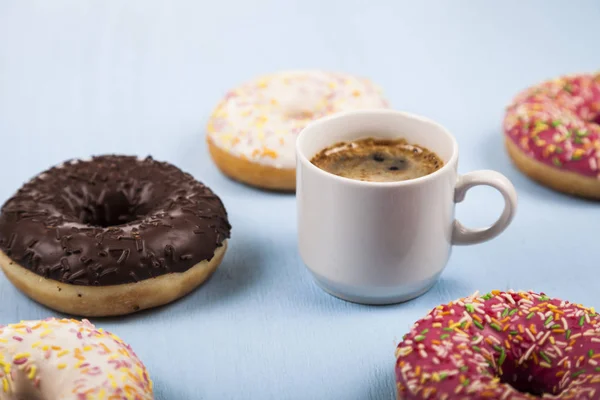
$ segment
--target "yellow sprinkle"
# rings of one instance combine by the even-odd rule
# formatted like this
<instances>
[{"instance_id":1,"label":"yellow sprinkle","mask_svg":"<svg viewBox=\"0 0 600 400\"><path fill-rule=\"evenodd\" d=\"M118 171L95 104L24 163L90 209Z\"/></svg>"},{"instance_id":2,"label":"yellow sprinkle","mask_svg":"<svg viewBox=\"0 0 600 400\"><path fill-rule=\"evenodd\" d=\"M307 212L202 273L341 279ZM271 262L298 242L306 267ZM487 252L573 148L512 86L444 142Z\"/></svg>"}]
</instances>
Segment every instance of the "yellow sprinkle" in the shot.
<instances>
[{"instance_id":1,"label":"yellow sprinkle","mask_svg":"<svg viewBox=\"0 0 600 400\"><path fill-rule=\"evenodd\" d=\"M463 330L456 328L455 327L454 331L464 336L468 336Z\"/></svg>"},{"instance_id":2,"label":"yellow sprinkle","mask_svg":"<svg viewBox=\"0 0 600 400\"><path fill-rule=\"evenodd\" d=\"M578 157L580 157L584 155L585 154L585 150L581 149L582 148L578 148L574 150L573 155L573 156Z\"/></svg>"},{"instance_id":3,"label":"yellow sprinkle","mask_svg":"<svg viewBox=\"0 0 600 400\"><path fill-rule=\"evenodd\" d=\"M63 363L61 363L57 365L57 368L62 370L63 369L67 367L67 364Z\"/></svg>"},{"instance_id":4,"label":"yellow sprinkle","mask_svg":"<svg viewBox=\"0 0 600 400\"><path fill-rule=\"evenodd\" d=\"M43 351L47 351L49 350L49 346L48 345L44 345L42 348Z\"/></svg>"},{"instance_id":5,"label":"yellow sprinkle","mask_svg":"<svg viewBox=\"0 0 600 400\"><path fill-rule=\"evenodd\" d=\"M41 346L41 342L39 341L34 343L30 346L33 348L35 348L39 346L40 344Z\"/></svg>"},{"instance_id":6,"label":"yellow sprinkle","mask_svg":"<svg viewBox=\"0 0 600 400\"><path fill-rule=\"evenodd\" d=\"M109 379L111 383L111 386L115 389L117 388L117 384L115 380L113 375L111 374L109 374Z\"/></svg>"},{"instance_id":7,"label":"yellow sprinkle","mask_svg":"<svg viewBox=\"0 0 600 400\"><path fill-rule=\"evenodd\" d=\"M43 331L40 335L41 339L42 338L52 333L52 330L51 329L47 329Z\"/></svg>"},{"instance_id":8,"label":"yellow sprinkle","mask_svg":"<svg viewBox=\"0 0 600 400\"><path fill-rule=\"evenodd\" d=\"M13 358L13 360L21 359L26 358L28 358L32 355L29 353L17 353Z\"/></svg>"},{"instance_id":9,"label":"yellow sprinkle","mask_svg":"<svg viewBox=\"0 0 600 400\"><path fill-rule=\"evenodd\" d=\"M57 357L61 357L65 355L69 354L69 350L65 349L66 350L63 350L57 354Z\"/></svg>"},{"instance_id":10,"label":"yellow sprinkle","mask_svg":"<svg viewBox=\"0 0 600 400\"><path fill-rule=\"evenodd\" d=\"M6 394L8 392L9 388L9 383L7 379L5 378L3 378L2 381L3 386L3 390Z\"/></svg>"},{"instance_id":11,"label":"yellow sprinkle","mask_svg":"<svg viewBox=\"0 0 600 400\"><path fill-rule=\"evenodd\" d=\"M273 150L266 148L264 148L263 151L262 155L266 157L276 158L278 153Z\"/></svg>"},{"instance_id":12,"label":"yellow sprinkle","mask_svg":"<svg viewBox=\"0 0 600 400\"><path fill-rule=\"evenodd\" d=\"M549 144L544 151L544 156L547 157L551 154L553 154L556 150L556 146L553 144Z\"/></svg>"},{"instance_id":13,"label":"yellow sprinkle","mask_svg":"<svg viewBox=\"0 0 600 400\"><path fill-rule=\"evenodd\" d=\"M0 338L0 343L8 343L8 340L3 338Z\"/></svg>"},{"instance_id":14,"label":"yellow sprinkle","mask_svg":"<svg viewBox=\"0 0 600 400\"><path fill-rule=\"evenodd\" d=\"M83 347L83 351L88 352L86 351L90 351L94 348L92 346L88 345Z\"/></svg>"},{"instance_id":15,"label":"yellow sprinkle","mask_svg":"<svg viewBox=\"0 0 600 400\"><path fill-rule=\"evenodd\" d=\"M37 369L35 365L31 365L33 366L30 366L30 369L28 374L28 378L31 380L33 380L36 375Z\"/></svg>"},{"instance_id":16,"label":"yellow sprinkle","mask_svg":"<svg viewBox=\"0 0 600 400\"><path fill-rule=\"evenodd\" d=\"M264 126L268 119L266 116L260 116L256 118L255 126L260 128Z\"/></svg>"},{"instance_id":17,"label":"yellow sprinkle","mask_svg":"<svg viewBox=\"0 0 600 400\"><path fill-rule=\"evenodd\" d=\"M3 361L0 361L0 367L3 367L5 374L9 374L10 372L10 364Z\"/></svg>"},{"instance_id":18,"label":"yellow sprinkle","mask_svg":"<svg viewBox=\"0 0 600 400\"><path fill-rule=\"evenodd\" d=\"M532 135L536 135L541 132L549 128L549 126L545 123L540 121L536 121L534 129L532 132Z\"/></svg>"}]
</instances>

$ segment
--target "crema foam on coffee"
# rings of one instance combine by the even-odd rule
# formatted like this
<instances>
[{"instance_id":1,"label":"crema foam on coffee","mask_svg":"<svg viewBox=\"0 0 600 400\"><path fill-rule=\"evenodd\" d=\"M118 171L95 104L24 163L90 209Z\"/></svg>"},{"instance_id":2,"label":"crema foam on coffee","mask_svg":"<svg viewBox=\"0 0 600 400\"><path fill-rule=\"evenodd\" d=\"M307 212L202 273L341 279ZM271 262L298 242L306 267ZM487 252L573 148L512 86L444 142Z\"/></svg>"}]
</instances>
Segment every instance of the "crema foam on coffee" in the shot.
<instances>
[{"instance_id":1,"label":"crema foam on coffee","mask_svg":"<svg viewBox=\"0 0 600 400\"><path fill-rule=\"evenodd\" d=\"M392 140L386 139L367 138L349 142L338 143L324 149L314 156L311 161L314 165L330 173L343 177L362 181L385 182L403 181L418 178L433 173L445 165L438 155L424 147L408 143L405 139L396 139Z\"/></svg>"}]
</instances>

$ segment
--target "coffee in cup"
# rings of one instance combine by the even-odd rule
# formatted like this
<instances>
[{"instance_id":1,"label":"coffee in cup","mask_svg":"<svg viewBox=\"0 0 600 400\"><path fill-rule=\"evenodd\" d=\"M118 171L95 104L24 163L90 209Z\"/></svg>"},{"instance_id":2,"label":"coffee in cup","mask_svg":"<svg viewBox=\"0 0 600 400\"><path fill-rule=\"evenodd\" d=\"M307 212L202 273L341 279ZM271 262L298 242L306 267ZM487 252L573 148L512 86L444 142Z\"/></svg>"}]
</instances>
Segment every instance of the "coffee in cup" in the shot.
<instances>
[{"instance_id":1,"label":"coffee in cup","mask_svg":"<svg viewBox=\"0 0 600 400\"><path fill-rule=\"evenodd\" d=\"M410 144L403 138L395 139L381 139L369 137L353 141L337 143L322 150L311 159L311 163L323 170L338 176L362 181L381 182L392 182L413 179L428 175L439 169L445 164L437 154L422 146Z\"/></svg>"}]
</instances>

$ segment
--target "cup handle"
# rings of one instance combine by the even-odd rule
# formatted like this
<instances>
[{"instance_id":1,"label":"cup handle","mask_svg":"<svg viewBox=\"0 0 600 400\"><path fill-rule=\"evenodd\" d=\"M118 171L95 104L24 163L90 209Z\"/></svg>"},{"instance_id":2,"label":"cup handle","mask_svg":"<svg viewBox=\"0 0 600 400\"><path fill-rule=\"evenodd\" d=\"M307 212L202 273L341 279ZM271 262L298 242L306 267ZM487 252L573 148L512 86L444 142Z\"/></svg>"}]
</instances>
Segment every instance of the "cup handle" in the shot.
<instances>
[{"instance_id":1,"label":"cup handle","mask_svg":"<svg viewBox=\"0 0 600 400\"><path fill-rule=\"evenodd\" d=\"M459 203L463 201L468 190L474 186L483 185L492 187L498 190L503 196L505 203L504 209L498 220L491 227L473 229L467 228L456 219L453 224L452 241L452 245L467 245L485 242L497 236L505 230L512 220L516 211L517 201L517 196L515 188L509 180L503 175L495 171L489 170L481 170L468 173L459 177L455 190L454 199L455 203Z\"/></svg>"}]
</instances>

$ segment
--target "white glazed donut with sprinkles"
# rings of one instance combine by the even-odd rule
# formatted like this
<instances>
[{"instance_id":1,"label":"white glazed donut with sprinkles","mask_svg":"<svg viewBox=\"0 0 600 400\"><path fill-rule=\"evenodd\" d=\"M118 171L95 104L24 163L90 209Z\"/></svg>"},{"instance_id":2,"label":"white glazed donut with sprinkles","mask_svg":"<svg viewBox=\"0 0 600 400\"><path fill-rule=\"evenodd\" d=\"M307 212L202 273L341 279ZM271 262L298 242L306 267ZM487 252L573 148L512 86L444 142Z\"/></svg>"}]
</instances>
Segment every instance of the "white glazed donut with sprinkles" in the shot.
<instances>
[{"instance_id":1,"label":"white glazed donut with sprinkles","mask_svg":"<svg viewBox=\"0 0 600 400\"><path fill-rule=\"evenodd\" d=\"M52 318L44 320L23 322L6 326L0 326L0 400L154 400L151 380L144 366L130 347L119 338L111 333L95 328L88 320L57 319Z\"/></svg>"},{"instance_id":2,"label":"white glazed donut with sprinkles","mask_svg":"<svg viewBox=\"0 0 600 400\"><path fill-rule=\"evenodd\" d=\"M209 150L213 159L222 172L234 179L261 188L280 190L293 190L295 186L295 154L294 150L297 133L313 120L339 112L363 109L376 109L389 107L380 88L367 79L341 73L309 70L305 71L285 71L259 77L228 92L212 114L207 126Z\"/></svg>"}]
</instances>

